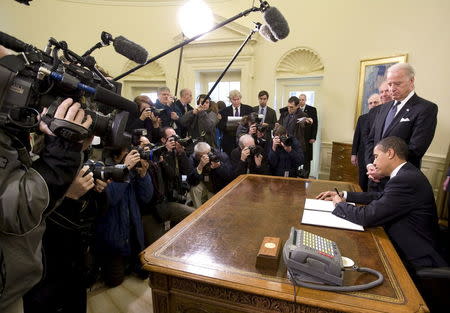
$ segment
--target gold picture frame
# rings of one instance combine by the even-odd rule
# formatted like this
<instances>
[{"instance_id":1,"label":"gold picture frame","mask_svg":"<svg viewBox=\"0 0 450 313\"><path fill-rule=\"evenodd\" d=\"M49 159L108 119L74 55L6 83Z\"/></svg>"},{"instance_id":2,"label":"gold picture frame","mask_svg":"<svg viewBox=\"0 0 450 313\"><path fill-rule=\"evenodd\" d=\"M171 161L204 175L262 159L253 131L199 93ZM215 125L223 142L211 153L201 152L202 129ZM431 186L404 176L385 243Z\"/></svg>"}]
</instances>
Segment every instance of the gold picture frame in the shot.
<instances>
[{"instance_id":1,"label":"gold picture frame","mask_svg":"<svg viewBox=\"0 0 450 313\"><path fill-rule=\"evenodd\" d=\"M407 54L402 54L402 55L387 57L367 59L360 61L360 70L357 101L355 116L355 126L359 116L368 112L367 101L370 95L374 93L378 93L378 87L386 78L387 69L392 65L398 63L405 63L407 60Z\"/></svg>"}]
</instances>

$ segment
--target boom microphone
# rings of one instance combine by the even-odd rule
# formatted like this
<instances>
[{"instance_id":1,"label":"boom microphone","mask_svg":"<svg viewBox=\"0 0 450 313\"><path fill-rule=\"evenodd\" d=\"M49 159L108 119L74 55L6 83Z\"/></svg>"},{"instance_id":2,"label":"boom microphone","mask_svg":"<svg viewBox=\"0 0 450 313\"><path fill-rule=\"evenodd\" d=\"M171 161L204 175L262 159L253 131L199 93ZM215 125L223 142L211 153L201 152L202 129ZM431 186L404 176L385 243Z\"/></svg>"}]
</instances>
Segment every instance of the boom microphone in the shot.
<instances>
[{"instance_id":1,"label":"boom microphone","mask_svg":"<svg viewBox=\"0 0 450 313\"><path fill-rule=\"evenodd\" d=\"M146 62L148 55L148 53L145 48L129 40L122 36L117 36L114 40L113 44L115 51L129 59L137 63L142 64Z\"/></svg>"},{"instance_id":2,"label":"boom microphone","mask_svg":"<svg viewBox=\"0 0 450 313\"><path fill-rule=\"evenodd\" d=\"M273 34L270 29L268 25L265 24L261 26L259 30L260 35L263 37L267 40L273 42L277 42L278 40Z\"/></svg>"},{"instance_id":3,"label":"boom microphone","mask_svg":"<svg viewBox=\"0 0 450 313\"><path fill-rule=\"evenodd\" d=\"M264 19L271 31L271 32L276 39L280 40L286 38L290 32L288 24L286 20L279 10L277 8L273 7L268 7L264 12Z\"/></svg>"},{"instance_id":4,"label":"boom microphone","mask_svg":"<svg viewBox=\"0 0 450 313\"><path fill-rule=\"evenodd\" d=\"M25 43L18 39L5 33L0 31L0 45L4 45L3 46L16 52L25 52L33 49L33 46Z\"/></svg>"}]
</instances>

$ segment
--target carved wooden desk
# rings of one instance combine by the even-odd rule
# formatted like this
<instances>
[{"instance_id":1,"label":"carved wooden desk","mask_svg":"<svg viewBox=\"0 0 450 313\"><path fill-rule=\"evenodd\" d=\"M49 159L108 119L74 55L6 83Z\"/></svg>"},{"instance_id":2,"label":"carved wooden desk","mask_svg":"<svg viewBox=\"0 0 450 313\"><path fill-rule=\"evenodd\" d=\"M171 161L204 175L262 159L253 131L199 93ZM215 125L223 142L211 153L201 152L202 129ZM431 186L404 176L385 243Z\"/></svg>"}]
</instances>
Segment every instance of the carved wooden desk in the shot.
<instances>
[{"instance_id":1,"label":"carved wooden desk","mask_svg":"<svg viewBox=\"0 0 450 313\"><path fill-rule=\"evenodd\" d=\"M233 312L429 312L426 306L382 228L372 228L362 232L311 226L300 224L305 197L312 198L321 191L336 188L351 191L359 187L348 183L314 180L304 180L267 176L245 175L239 177L173 229L144 251L141 256L144 268L150 272L150 285L152 289L154 312L202 313ZM255 267L256 256L264 236L280 237L283 244L288 239L291 226L304 229L335 241L343 255L351 258L361 266L372 268L382 272L385 278L384 284L363 292L341 293L320 291L296 287L297 295L294 299L294 288L286 277L286 269L281 256L278 269L262 271ZM366 283L374 279L372 275L346 271L344 285L350 285Z\"/></svg>"}]
</instances>

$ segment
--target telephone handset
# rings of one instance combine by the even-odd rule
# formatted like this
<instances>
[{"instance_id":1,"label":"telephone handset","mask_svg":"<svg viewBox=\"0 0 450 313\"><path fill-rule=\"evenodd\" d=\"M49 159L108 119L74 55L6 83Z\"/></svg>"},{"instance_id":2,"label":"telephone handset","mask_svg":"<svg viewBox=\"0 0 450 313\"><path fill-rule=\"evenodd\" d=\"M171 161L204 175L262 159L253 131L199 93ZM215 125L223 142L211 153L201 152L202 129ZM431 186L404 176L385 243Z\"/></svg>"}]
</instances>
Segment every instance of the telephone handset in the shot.
<instances>
[{"instance_id":1,"label":"telephone handset","mask_svg":"<svg viewBox=\"0 0 450 313\"><path fill-rule=\"evenodd\" d=\"M283 258L287 267L291 281L296 285L315 289L331 291L354 291L368 289L377 286L383 282L383 277L381 273L372 269L353 266L351 270L362 272L368 272L377 276L377 280L367 284L352 286L342 286L343 282L345 268L343 265L341 254L335 242L325 238L303 230L297 230L292 226L289 239L286 242L283 249Z\"/></svg>"}]
</instances>

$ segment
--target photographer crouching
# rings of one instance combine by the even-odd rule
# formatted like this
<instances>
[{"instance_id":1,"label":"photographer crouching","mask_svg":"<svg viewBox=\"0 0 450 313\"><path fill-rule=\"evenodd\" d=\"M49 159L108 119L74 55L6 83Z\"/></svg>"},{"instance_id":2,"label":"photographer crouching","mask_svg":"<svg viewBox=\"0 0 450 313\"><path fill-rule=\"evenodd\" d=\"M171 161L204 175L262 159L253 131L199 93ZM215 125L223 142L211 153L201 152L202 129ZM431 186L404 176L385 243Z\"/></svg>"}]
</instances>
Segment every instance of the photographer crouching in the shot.
<instances>
[{"instance_id":1,"label":"photographer crouching","mask_svg":"<svg viewBox=\"0 0 450 313\"><path fill-rule=\"evenodd\" d=\"M267 162L267 158L265 152L261 146L255 145L254 137L248 134L244 134L239 138L238 147L233 150L230 157L233 170L234 177L244 174L257 174L266 175L270 174Z\"/></svg>"},{"instance_id":2,"label":"photographer crouching","mask_svg":"<svg viewBox=\"0 0 450 313\"><path fill-rule=\"evenodd\" d=\"M22 296L42 278L43 268L41 250L42 238L45 228L45 218L64 195L74 178L81 163L81 156L82 144L78 142L74 143L54 135L46 124L41 121L39 125L39 130L45 134L45 145L38 160L32 162L26 147L30 146L28 140L30 131L12 126L0 126L0 236L1 248L4 256L0 281L0 311L5 313L10 312L22 312ZM66 99L58 107L55 113L54 118L75 124L86 129L92 124L91 116L86 116L79 103L73 103L72 99ZM0 80L0 84L6 84L5 80Z\"/></svg>"},{"instance_id":3,"label":"photographer crouching","mask_svg":"<svg viewBox=\"0 0 450 313\"><path fill-rule=\"evenodd\" d=\"M211 148L209 144L205 142L198 142L194 148L194 152L190 158L191 163L193 168L192 172L188 175L187 180L191 187L190 192L191 198L194 204L195 208L199 207L229 183L233 178L231 164L226 153Z\"/></svg>"},{"instance_id":4,"label":"photographer crouching","mask_svg":"<svg viewBox=\"0 0 450 313\"><path fill-rule=\"evenodd\" d=\"M161 142L163 146L152 148L152 160L157 163L159 174L162 179L155 182L158 186L158 190L161 189L162 194L158 199L154 199L146 205L151 207L152 214L158 225L155 225L155 221L144 218L144 229L147 244L150 244L156 240L172 227L181 221L195 210L186 204L186 195L188 188L182 180L182 176L187 175L192 171L192 167L186 154L184 146L173 128L169 127L164 127L161 131Z\"/></svg>"},{"instance_id":5,"label":"photographer crouching","mask_svg":"<svg viewBox=\"0 0 450 313\"><path fill-rule=\"evenodd\" d=\"M281 126L276 126L274 132L274 137L271 145L272 147L269 153L268 158L272 174L276 176L293 177L298 177L298 167L303 164L304 157L298 141L295 137L288 136L286 129Z\"/></svg>"}]
</instances>

